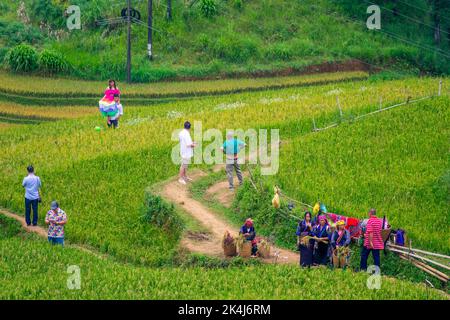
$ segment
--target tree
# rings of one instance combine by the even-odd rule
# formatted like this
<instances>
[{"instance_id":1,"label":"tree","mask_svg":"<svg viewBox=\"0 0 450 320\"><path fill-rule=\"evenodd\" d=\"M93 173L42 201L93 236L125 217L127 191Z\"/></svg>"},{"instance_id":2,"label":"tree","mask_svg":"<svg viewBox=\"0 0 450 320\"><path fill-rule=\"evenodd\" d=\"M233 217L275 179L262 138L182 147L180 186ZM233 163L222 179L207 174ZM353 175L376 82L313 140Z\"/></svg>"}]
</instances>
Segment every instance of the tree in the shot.
<instances>
[{"instance_id":1,"label":"tree","mask_svg":"<svg viewBox=\"0 0 450 320\"><path fill-rule=\"evenodd\" d=\"M447 16L450 14L450 1L446 0L430 0L430 4L432 11L432 16L434 27L434 40L436 44L440 44L442 39L441 35L442 31L442 17Z\"/></svg>"}]
</instances>

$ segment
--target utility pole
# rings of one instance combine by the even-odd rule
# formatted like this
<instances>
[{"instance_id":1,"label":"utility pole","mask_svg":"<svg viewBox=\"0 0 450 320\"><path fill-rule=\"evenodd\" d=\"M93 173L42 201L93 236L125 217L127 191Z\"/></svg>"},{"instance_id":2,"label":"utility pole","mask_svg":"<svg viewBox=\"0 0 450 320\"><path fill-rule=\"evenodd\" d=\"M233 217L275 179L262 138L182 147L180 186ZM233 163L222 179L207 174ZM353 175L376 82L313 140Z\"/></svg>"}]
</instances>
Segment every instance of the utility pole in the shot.
<instances>
[{"instance_id":1,"label":"utility pole","mask_svg":"<svg viewBox=\"0 0 450 320\"><path fill-rule=\"evenodd\" d=\"M148 55L150 60L154 59L153 58L152 51L152 11L152 0L148 0L148 49Z\"/></svg>"},{"instance_id":2,"label":"utility pole","mask_svg":"<svg viewBox=\"0 0 450 320\"><path fill-rule=\"evenodd\" d=\"M167 20L172 20L172 0L167 0Z\"/></svg>"},{"instance_id":3,"label":"utility pole","mask_svg":"<svg viewBox=\"0 0 450 320\"><path fill-rule=\"evenodd\" d=\"M127 83L131 83L131 0L127 0L127 22L128 26L127 35Z\"/></svg>"}]
</instances>

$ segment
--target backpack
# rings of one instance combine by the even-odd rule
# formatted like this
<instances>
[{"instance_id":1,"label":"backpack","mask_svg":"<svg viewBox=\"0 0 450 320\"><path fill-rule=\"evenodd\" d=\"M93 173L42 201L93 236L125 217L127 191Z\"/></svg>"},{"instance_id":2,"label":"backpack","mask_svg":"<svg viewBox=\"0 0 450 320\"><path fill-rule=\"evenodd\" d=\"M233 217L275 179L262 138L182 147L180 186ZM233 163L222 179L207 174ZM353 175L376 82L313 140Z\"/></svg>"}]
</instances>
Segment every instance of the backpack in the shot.
<instances>
[{"instance_id":1,"label":"backpack","mask_svg":"<svg viewBox=\"0 0 450 320\"><path fill-rule=\"evenodd\" d=\"M405 235L404 237L405 231L401 229L399 229L396 231L395 238L395 244L399 246L404 246L405 244Z\"/></svg>"}]
</instances>

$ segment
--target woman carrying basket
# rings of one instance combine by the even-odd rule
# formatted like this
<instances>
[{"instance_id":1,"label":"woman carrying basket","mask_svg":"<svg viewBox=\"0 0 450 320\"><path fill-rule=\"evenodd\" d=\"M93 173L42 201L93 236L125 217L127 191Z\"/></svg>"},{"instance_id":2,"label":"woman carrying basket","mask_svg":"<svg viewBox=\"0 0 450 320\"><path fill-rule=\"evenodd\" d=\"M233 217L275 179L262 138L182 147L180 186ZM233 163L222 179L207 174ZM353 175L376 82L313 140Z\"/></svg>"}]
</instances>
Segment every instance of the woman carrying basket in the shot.
<instances>
[{"instance_id":1,"label":"woman carrying basket","mask_svg":"<svg viewBox=\"0 0 450 320\"><path fill-rule=\"evenodd\" d=\"M344 267L347 263L348 254L342 251L342 248L348 247L350 243L351 239L350 232L345 229L345 220L339 220L336 224L336 230L332 233L331 237L331 241L333 260L333 265L338 268L339 266Z\"/></svg>"},{"instance_id":2,"label":"woman carrying basket","mask_svg":"<svg viewBox=\"0 0 450 320\"><path fill-rule=\"evenodd\" d=\"M300 267L310 267L313 262L313 254L314 240L309 238L313 235L313 228L314 226L312 222L312 217L311 212L307 211L304 216L304 220L300 221L297 227L296 235L298 236L297 245L300 252Z\"/></svg>"}]
</instances>

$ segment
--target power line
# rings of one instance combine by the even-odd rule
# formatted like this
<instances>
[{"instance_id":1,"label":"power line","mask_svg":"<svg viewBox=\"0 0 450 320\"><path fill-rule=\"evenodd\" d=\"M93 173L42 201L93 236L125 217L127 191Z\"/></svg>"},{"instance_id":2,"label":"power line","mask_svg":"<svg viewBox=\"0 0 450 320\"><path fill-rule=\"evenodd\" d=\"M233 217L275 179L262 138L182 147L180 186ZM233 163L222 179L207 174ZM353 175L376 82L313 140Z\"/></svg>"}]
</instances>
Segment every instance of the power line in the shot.
<instances>
[{"instance_id":1,"label":"power line","mask_svg":"<svg viewBox=\"0 0 450 320\"><path fill-rule=\"evenodd\" d=\"M450 55L445 54L444 51L438 48L432 47L422 44L416 42L412 40L406 39L399 36L396 33L385 31L381 29L377 29L376 32L380 32L388 35L399 40L423 49L434 53L442 55L443 57L450 58ZM352 21L357 23L362 24L365 26L365 22L352 18L349 17L345 18L343 16L342 20Z\"/></svg>"},{"instance_id":2,"label":"power line","mask_svg":"<svg viewBox=\"0 0 450 320\"><path fill-rule=\"evenodd\" d=\"M396 1L399 3L401 3L415 9L419 10L428 14L432 11L429 10L426 10L420 7L413 5L409 3L398 0ZM439 17L443 20L446 21L450 21L450 20L449 20L444 17Z\"/></svg>"},{"instance_id":3,"label":"power line","mask_svg":"<svg viewBox=\"0 0 450 320\"><path fill-rule=\"evenodd\" d=\"M384 10L386 10L396 14L414 22L421 24L430 28L435 31L435 27L431 25L416 19L408 16L404 14L398 12L394 12L394 11L390 9L377 4L367 0L363 0L367 3L379 6L380 7ZM441 30L441 32L446 34L450 34L450 33L443 30Z\"/></svg>"}]
</instances>

